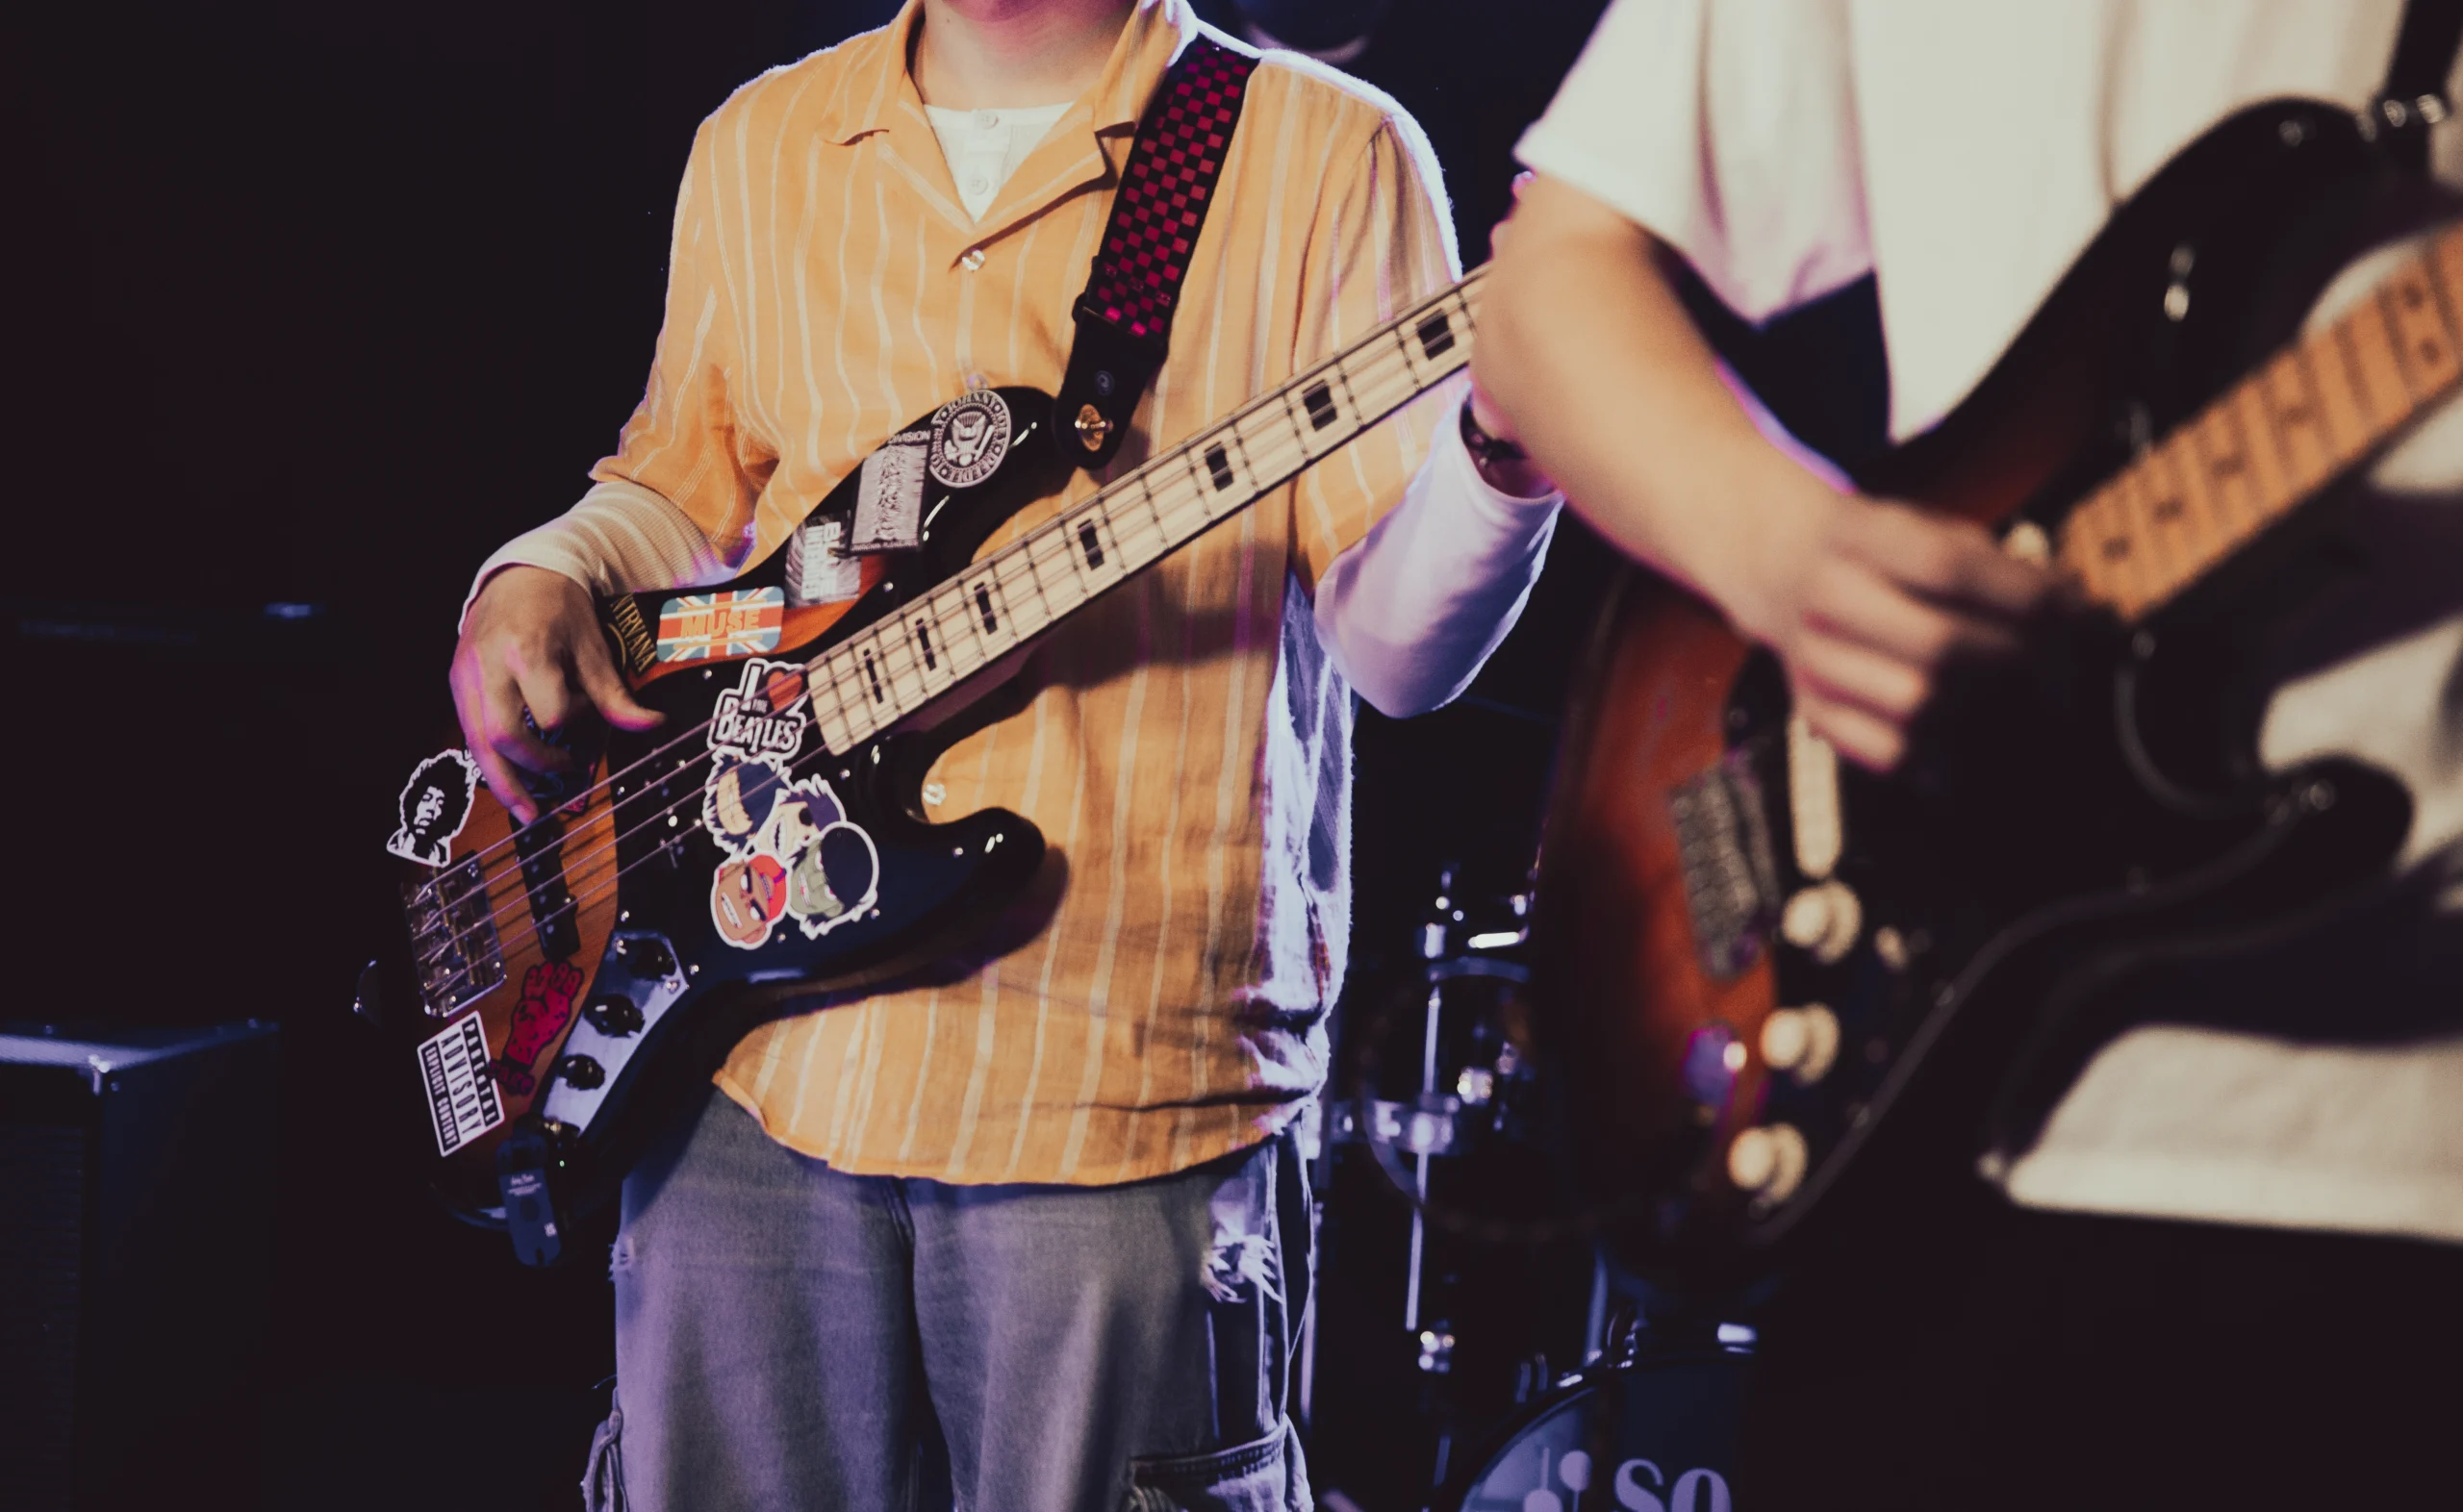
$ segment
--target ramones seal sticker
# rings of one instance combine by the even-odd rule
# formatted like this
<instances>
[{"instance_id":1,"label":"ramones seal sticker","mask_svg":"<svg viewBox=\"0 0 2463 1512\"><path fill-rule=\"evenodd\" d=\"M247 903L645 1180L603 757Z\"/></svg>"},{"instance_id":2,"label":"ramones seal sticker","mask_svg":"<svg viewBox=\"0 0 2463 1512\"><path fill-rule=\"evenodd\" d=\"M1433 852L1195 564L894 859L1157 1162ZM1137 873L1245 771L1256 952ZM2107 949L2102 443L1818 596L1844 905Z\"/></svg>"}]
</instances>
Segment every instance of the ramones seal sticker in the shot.
<instances>
[{"instance_id":1,"label":"ramones seal sticker","mask_svg":"<svg viewBox=\"0 0 2463 1512\"><path fill-rule=\"evenodd\" d=\"M995 391L975 389L936 411L929 425L928 469L932 478L951 488L972 487L991 476L1005 456L1013 433L1009 408Z\"/></svg>"},{"instance_id":2,"label":"ramones seal sticker","mask_svg":"<svg viewBox=\"0 0 2463 1512\"><path fill-rule=\"evenodd\" d=\"M723 939L741 948L756 948L768 942L783 918L792 918L806 938L816 939L862 917L877 901L878 853L868 832L851 820L828 781L818 776L788 783L774 764L720 758L729 767L713 781L704 819L728 855L713 873L712 917Z\"/></svg>"},{"instance_id":3,"label":"ramones seal sticker","mask_svg":"<svg viewBox=\"0 0 2463 1512\"><path fill-rule=\"evenodd\" d=\"M389 853L432 868L444 869L450 860L450 844L466 825L480 776L476 762L463 749L448 749L419 764L397 798L398 826L384 845Z\"/></svg>"}]
</instances>

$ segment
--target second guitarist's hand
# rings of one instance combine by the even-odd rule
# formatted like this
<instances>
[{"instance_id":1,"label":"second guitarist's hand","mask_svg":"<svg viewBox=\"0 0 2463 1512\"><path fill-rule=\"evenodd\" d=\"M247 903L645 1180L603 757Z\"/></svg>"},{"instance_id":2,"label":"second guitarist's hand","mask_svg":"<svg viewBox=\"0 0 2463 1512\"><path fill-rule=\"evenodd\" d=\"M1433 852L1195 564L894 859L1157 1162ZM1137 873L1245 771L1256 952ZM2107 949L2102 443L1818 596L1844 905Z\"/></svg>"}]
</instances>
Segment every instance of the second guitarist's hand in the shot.
<instances>
[{"instance_id":1,"label":"second guitarist's hand","mask_svg":"<svg viewBox=\"0 0 2463 1512\"><path fill-rule=\"evenodd\" d=\"M637 731L654 727L664 717L636 702L614 663L587 589L562 574L532 567L513 565L492 574L470 605L448 674L456 710L469 748L492 793L525 824L538 818L538 805L520 776L522 770L545 774L569 769L573 759L532 731L557 732L593 711L614 727Z\"/></svg>"},{"instance_id":2,"label":"second guitarist's hand","mask_svg":"<svg viewBox=\"0 0 2463 1512\"><path fill-rule=\"evenodd\" d=\"M2051 605L2062 580L2002 552L1979 526L1834 490L1764 437L1722 382L1714 356L1681 307L1663 264L1673 255L1633 222L1577 189L1542 177L1522 196L1513 236L1501 242L1484 300L1484 329L1472 362L1477 383L1511 414L1523 442L1565 489L1572 506L1619 547L1695 589L1782 659L1800 713L1846 757L1874 769L1892 769L1905 755L1909 729L1951 660L2015 649L2025 622Z\"/></svg>"}]
</instances>

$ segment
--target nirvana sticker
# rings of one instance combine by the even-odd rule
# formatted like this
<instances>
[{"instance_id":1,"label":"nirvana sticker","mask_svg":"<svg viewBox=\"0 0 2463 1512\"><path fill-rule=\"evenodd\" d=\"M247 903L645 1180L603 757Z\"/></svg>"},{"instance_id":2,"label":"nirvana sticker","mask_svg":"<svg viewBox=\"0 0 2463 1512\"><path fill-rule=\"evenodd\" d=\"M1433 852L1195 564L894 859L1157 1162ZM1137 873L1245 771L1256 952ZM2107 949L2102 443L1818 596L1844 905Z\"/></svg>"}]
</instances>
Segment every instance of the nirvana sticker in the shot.
<instances>
[{"instance_id":1,"label":"nirvana sticker","mask_svg":"<svg viewBox=\"0 0 2463 1512\"><path fill-rule=\"evenodd\" d=\"M509 1022L503 1053L493 1065L494 1074L508 1092L526 1096L537 1089L534 1073L540 1056L554 1043L571 1021L583 979L580 969L567 962L546 962L531 966L524 974L521 995Z\"/></svg>"},{"instance_id":2,"label":"nirvana sticker","mask_svg":"<svg viewBox=\"0 0 2463 1512\"><path fill-rule=\"evenodd\" d=\"M932 478L951 488L973 487L993 475L1011 443L1012 425L1009 408L996 391L978 389L940 408L931 418L929 436L929 468Z\"/></svg>"},{"instance_id":3,"label":"nirvana sticker","mask_svg":"<svg viewBox=\"0 0 2463 1512\"><path fill-rule=\"evenodd\" d=\"M788 603L798 607L853 601L862 594L861 563L848 548L849 521L833 515L812 517L789 536L786 550L785 570Z\"/></svg>"},{"instance_id":4,"label":"nirvana sticker","mask_svg":"<svg viewBox=\"0 0 2463 1512\"><path fill-rule=\"evenodd\" d=\"M767 943L783 917L794 920L806 938L816 939L863 916L877 901L878 852L867 831L851 820L829 783L819 776L789 783L776 769L762 763L738 763L721 780L730 784L728 800L722 804L716 782L707 809L726 808L725 816L711 814L712 833L730 853L713 875L712 917L723 938L741 948L755 948ZM759 794L763 807L742 801L746 793Z\"/></svg>"},{"instance_id":5,"label":"nirvana sticker","mask_svg":"<svg viewBox=\"0 0 2463 1512\"><path fill-rule=\"evenodd\" d=\"M928 436L922 433L900 433L865 459L859 470L849 551L866 553L914 549L921 544Z\"/></svg>"},{"instance_id":6,"label":"nirvana sticker","mask_svg":"<svg viewBox=\"0 0 2463 1512\"><path fill-rule=\"evenodd\" d=\"M790 759L801 749L807 719L805 705L809 692L804 666L791 661L770 661L756 657L744 664L737 687L718 693L706 742L713 752L746 758Z\"/></svg>"},{"instance_id":7,"label":"nirvana sticker","mask_svg":"<svg viewBox=\"0 0 2463 1512\"><path fill-rule=\"evenodd\" d=\"M466 825L479 780L479 768L466 750L451 748L422 762L415 769L397 800L398 826L384 845L389 853L433 868L443 869L450 861L450 844Z\"/></svg>"},{"instance_id":8,"label":"nirvana sticker","mask_svg":"<svg viewBox=\"0 0 2463 1512\"><path fill-rule=\"evenodd\" d=\"M488 1074L488 1056L480 1014L468 1014L418 1046L433 1127L441 1155L448 1155L504 1121L504 1109L494 1079Z\"/></svg>"},{"instance_id":9,"label":"nirvana sticker","mask_svg":"<svg viewBox=\"0 0 2463 1512\"><path fill-rule=\"evenodd\" d=\"M654 653L658 663L686 662L757 654L776 649L782 635L786 595L780 588L769 588L683 595L666 600L662 606Z\"/></svg>"},{"instance_id":10,"label":"nirvana sticker","mask_svg":"<svg viewBox=\"0 0 2463 1512\"><path fill-rule=\"evenodd\" d=\"M605 601L601 616L603 624L620 651L622 668L627 675L637 677L647 671L656 662L656 642L637 602L630 594L621 594Z\"/></svg>"}]
</instances>

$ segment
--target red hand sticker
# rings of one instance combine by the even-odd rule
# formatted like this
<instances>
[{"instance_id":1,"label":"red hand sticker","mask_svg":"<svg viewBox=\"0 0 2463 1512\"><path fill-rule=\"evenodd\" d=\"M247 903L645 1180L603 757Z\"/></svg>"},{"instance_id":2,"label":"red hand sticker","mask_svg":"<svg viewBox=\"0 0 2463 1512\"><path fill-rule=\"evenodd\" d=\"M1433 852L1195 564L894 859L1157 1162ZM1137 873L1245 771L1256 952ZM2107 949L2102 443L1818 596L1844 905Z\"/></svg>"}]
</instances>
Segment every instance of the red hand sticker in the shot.
<instances>
[{"instance_id":1,"label":"red hand sticker","mask_svg":"<svg viewBox=\"0 0 2463 1512\"><path fill-rule=\"evenodd\" d=\"M577 967L566 962L549 962L531 966L523 977L521 996L512 1016L503 1051L495 1067L496 1078L514 1094L527 1096L535 1090L533 1071L538 1058L570 1022L583 976Z\"/></svg>"}]
</instances>

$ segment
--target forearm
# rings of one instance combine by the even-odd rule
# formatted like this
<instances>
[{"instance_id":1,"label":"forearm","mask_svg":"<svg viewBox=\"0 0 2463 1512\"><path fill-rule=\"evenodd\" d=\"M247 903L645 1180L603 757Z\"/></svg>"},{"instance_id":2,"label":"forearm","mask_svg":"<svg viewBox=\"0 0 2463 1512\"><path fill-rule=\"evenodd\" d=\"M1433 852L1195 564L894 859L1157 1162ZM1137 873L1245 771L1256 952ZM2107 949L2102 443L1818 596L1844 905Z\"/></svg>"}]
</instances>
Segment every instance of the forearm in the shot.
<instances>
[{"instance_id":1,"label":"forearm","mask_svg":"<svg viewBox=\"0 0 2463 1512\"><path fill-rule=\"evenodd\" d=\"M1524 445L1560 481L1578 511L1622 549L1700 591L1748 626L1759 618L1750 556L1775 533L1816 531L1832 490L1764 436L1722 380L1715 360L1679 302L1661 263L1665 251L1647 233L1567 187L1543 179L1533 185L1485 290L1476 366L1486 391L1511 415Z\"/></svg>"},{"instance_id":2,"label":"forearm","mask_svg":"<svg viewBox=\"0 0 2463 1512\"><path fill-rule=\"evenodd\" d=\"M595 595L702 585L724 578L730 570L697 525L674 505L649 489L624 482L603 482L594 486L571 511L505 543L482 565L464 606L464 615L489 578L508 566L539 567L577 582Z\"/></svg>"},{"instance_id":3,"label":"forearm","mask_svg":"<svg viewBox=\"0 0 2463 1512\"><path fill-rule=\"evenodd\" d=\"M1347 681L1382 713L1400 718L1427 712L1459 696L1513 625L1542 567L1562 494L1525 498L1505 494L1485 479L1467 452L1450 413L1403 500L1358 544L1335 559L1317 586L1314 610L1319 639Z\"/></svg>"}]
</instances>

